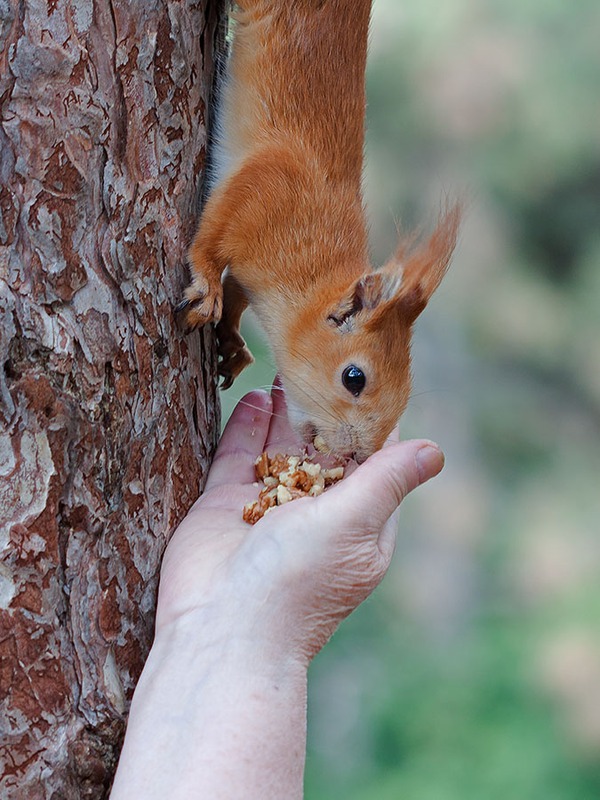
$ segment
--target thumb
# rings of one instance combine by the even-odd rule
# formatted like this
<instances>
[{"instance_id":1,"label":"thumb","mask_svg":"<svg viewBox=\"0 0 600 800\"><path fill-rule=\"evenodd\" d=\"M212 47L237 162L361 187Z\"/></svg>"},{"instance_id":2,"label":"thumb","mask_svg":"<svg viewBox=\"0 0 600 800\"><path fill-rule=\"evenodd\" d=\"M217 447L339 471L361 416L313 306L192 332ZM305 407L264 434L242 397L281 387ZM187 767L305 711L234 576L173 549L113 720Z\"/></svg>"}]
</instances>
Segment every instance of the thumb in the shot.
<instances>
[{"instance_id":1,"label":"thumb","mask_svg":"<svg viewBox=\"0 0 600 800\"><path fill-rule=\"evenodd\" d=\"M341 525L347 529L369 532L377 535L408 493L440 472L444 464L444 457L437 444L424 440L412 440L389 445L371 456L350 475L319 498L321 509L325 518L336 519L336 529Z\"/></svg>"}]
</instances>

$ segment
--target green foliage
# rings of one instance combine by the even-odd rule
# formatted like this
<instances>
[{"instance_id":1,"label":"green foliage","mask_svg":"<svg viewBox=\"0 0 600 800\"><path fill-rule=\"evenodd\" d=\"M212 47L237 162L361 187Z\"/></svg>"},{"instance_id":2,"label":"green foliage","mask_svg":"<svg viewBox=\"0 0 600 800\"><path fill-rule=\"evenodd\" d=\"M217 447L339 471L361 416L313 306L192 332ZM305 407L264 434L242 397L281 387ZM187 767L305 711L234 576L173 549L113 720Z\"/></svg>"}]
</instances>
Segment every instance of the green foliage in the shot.
<instances>
[{"instance_id":1,"label":"green foliage","mask_svg":"<svg viewBox=\"0 0 600 800\"><path fill-rule=\"evenodd\" d=\"M366 690L358 716L360 726L370 732L367 747L370 757L366 766L349 752L342 764L331 765L318 748L309 751L306 796L312 800L339 796L350 800L391 799L428 800L502 800L511 796L532 800L593 798L600 792L600 767L577 752L564 734L555 711L527 673L536 626L526 623L516 626L507 618L479 619L473 629L448 646L435 647L421 639L418 632L397 629L387 641L380 678ZM314 667L317 679L319 671L336 671L342 655L326 653ZM342 636L351 636L354 648L365 644L359 632L346 630Z\"/></svg>"}]
</instances>

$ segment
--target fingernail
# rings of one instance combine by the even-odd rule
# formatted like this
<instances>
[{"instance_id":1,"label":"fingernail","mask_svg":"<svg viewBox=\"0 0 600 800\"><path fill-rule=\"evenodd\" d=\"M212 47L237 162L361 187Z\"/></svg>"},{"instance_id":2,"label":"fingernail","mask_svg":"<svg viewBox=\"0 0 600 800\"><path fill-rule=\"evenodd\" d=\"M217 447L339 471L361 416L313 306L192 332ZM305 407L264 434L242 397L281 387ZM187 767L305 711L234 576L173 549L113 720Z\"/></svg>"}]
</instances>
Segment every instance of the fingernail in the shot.
<instances>
[{"instance_id":1,"label":"fingernail","mask_svg":"<svg viewBox=\"0 0 600 800\"><path fill-rule=\"evenodd\" d=\"M438 474L443 468L445 461L444 455L438 446L433 443L429 443L421 447L417 452L415 458L419 474L420 483L422 483Z\"/></svg>"}]
</instances>

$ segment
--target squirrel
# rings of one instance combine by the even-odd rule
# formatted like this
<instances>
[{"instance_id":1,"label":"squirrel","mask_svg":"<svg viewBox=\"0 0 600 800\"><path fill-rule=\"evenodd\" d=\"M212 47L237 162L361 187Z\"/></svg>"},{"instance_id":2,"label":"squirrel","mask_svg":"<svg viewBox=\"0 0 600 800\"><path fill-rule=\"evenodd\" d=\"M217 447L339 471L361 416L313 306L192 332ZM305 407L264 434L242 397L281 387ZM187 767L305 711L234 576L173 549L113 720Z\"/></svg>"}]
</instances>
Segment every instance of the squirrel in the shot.
<instances>
[{"instance_id":1,"label":"squirrel","mask_svg":"<svg viewBox=\"0 0 600 800\"><path fill-rule=\"evenodd\" d=\"M193 275L182 305L189 329L215 322L224 389L254 360L239 332L240 318L250 304L266 333L283 384L291 425L306 443L320 442L318 449L361 462L382 446L406 407L410 392L410 346L413 324L446 273L456 242L460 219L459 203L444 210L433 236L417 247L402 241L390 261L375 271L369 263L367 227L361 191L366 103L365 76L371 0L238 0L234 14L234 35L218 116L215 150L216 175L188 256Z\"/></svg>"}]
</instances>

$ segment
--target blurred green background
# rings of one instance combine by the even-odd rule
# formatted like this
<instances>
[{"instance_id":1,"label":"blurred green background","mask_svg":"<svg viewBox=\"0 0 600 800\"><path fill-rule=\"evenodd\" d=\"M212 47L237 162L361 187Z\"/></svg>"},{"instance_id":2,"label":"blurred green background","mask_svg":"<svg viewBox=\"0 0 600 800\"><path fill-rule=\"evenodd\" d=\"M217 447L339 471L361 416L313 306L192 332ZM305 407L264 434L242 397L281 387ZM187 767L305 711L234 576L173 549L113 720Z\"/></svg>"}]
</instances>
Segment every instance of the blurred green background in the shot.
<instances>
[{"instance_id":1,"label":"blurred green background","mask_svg":"<svg viewBox=\"0 0 600 800\"><path fill-rule=\"evenodd\" d=\"M379 590L346 622L311 668L306 796L310 800L341 798L348 800L583 800L600 797L600 7L598 0L459 0L406 2L375 0L370 56L366 195L371 222L374 261L381 264L394 248L396 227L432 226L444 197L465 194L469 203L460 246L447 278L418 324L414 348L414 394L401 426L403 437L422 436L439 440L448 458L444 474L406 501L394 565ZM245 332L258 361L223 397L225 418L246 389L270 383L274 370L259 336L249 324Z\"/></svg>"}]
</instances>

